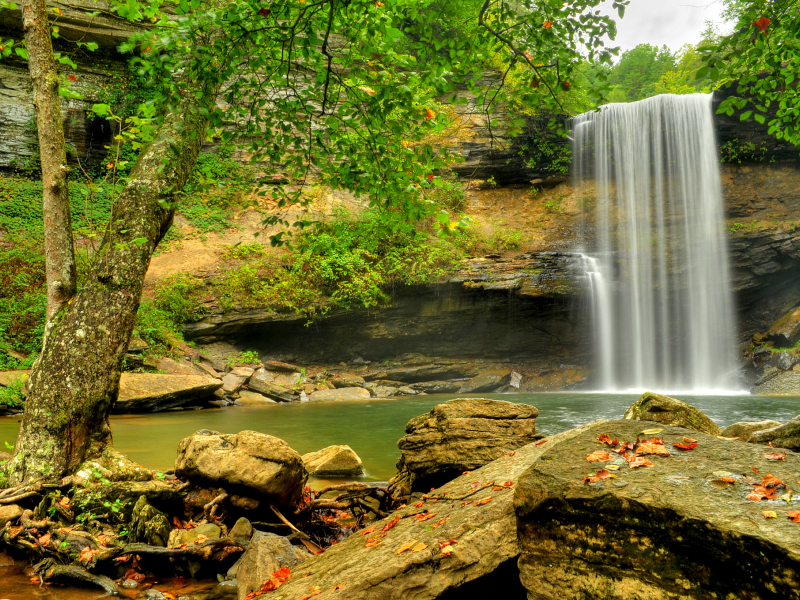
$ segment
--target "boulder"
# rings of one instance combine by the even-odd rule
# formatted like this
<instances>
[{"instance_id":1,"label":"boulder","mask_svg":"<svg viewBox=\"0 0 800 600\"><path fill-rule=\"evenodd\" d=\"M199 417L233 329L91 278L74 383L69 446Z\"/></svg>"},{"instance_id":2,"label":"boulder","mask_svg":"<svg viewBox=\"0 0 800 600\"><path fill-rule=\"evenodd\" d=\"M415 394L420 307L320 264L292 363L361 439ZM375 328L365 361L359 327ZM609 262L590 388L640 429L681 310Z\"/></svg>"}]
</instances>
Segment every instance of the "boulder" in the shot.
<instances>
[{"instance_id":1,"label":"boulder","mask_svg":"<svg viewBox=\"0 0 800 600\"><path fill-rule=\"evenodd\" d=\"M140 373L123 373L120 380L119 395L113 410L114 413L124 413L157 412L184 405L188 403L210 397L214 392L222 386L222 381L203 375L175 375Z\"/></svg>"},{"instance_id":2,"label":"boulder","mask_svg":"<svg viewBox=\"0 0 800 600\"><path fill-rule=\"evenodd\" d=\"M297 549L285 538L271 533L255 532L246 551L243 555L236 571L236 577L238 584L238 596L240 600L250 593L260 590L262 586L272 575L276 571L282 568L287 568L293 571L310 556L306 551Z\"/></svg>"},{"instance_id":3,"label":"boulder","mask_svg":"<svg viewBox=\"0 0 800 600\"><path fill-rule=\"evenodd\" d=\"M244 517L240 517L231 529L228 536L235 539L239 538L248 541L252 538L254 531L252 525L248 519Z\"/></svg>"},{"instance_id":4,"label":"boulder","mask_svg":"<svg viewBox=\"0 0 800 600\"><path fill-rule=\"evenodd\" d=\"M772 353L767 364L775 367L781 371L791 371L796 364L800 363L800 356L788 351Z\"/></svg>"},{"instance_id":5,"label":"boulder","mask_svg":"<svg viewBox=\"0 0 800 600\"><path fill-rule=\"evenodd\" d=\"M270 372L263 369L259 369L253 374L248 383L248 389L262 394L274 400L281 402L291 402L299 399L299 393L282 385L275 383L273 375Z\"/></svg>"},{"instance_id":6,"label":"boulder","mask_svg":"<svg viewBox=\"0 0 800 600\"><path fill-rule=\"evenodd\" d=\"M30 374L30 370L12 370L10 371L0 371L0 386L7 387L26 382Z\"/></svg>"},{"instance_id":7,"label":"boulder","mask_svg":"<svg viewBox=\"0 0 800 600\"><path fill-rule=\"evenodd\" d=\"M146 543L155 546L167 546L171 530L171 525L166 515L152 506L147 501L146 496L141 495L133 508L129 531L129 541Z\"/></svg>"},{"instance_id":8,"label":"boulder","mask_svg":"<svg viewBox=\"0 0 800 600\"><path fill-rule=\"evenodd\" d=\"M388 484L394 497L404 497L416 490L424 490L440 485L465 471L478 468L505 454L542 437L536 434L535 420L539 413L536 407L508 402L476 398L454 399L436 406L429 413L411 419L406 426L406 435L397 442L402 455L397 465L398 473Z\"/></svg>"},{"instance_id":9,"label":"boulder","mask_svg":"<svg viewBox=\"0 0 800 600\"><path fill-rule=\"evenodd\" d=\"M800 414L787 422L770 428L757 431L752 434L749 441L758 444L767 444L771 443L775 448L786 448L794 450L800 450Z\"/></svg>"},{"instance_id":10,"label":"boulder","mask_svg":"<svg viewBox=\"0 0 800 600\"><path fill-rule=\"evenodd\" d=\"M299 500L308 475L299 454L278 438L252 431L244 431L237 434L223 434L214 431L202 430L182 440L179 445L174 471L178 477L198 480L225 487L230 486L246 488L278 505L294 507Z\"/></svg>"},{"instance_id":11,"label":"boulder","mask_svg":"<svg viewBox=\"0 0 800 600\"><path fill-rule=\"evenodd\" d=\"M402 386L397 389L396 394L397 395L416 395L419 393L418 392L409 386Z\"/></svg>"},{"instance_id":12,"label":"boulder","mask_svg":"<svg viewBox=\"0 0 800 600\"><path fill-rule=\"evenodd\" d=\"M410 505L377 522L374 533L352 535L295 568L290 579L275 592L263 595L264 600L296 599L307 595L318 585L321 599L374 600L432 600L436 598L507 598L505 584L484 595L459 594L466 584L493 572L518 555L517 529L512 500L514 487L519 477L542 454L560 440L570 439L584 429L580 428L553 436L544 445L531 444L518 448L512 456L506 455L468 474L461 476L432 493L424 495L420 505ZM415 515L429 516L427 520L415 520ZM381 530L390 523L395 524L385 532ZM398 553L403 546L409 550Z\"/></svg>"},{"instance_id":13,"label":"boulder","mask_svg":"<svg viewBox=\"0 0 800 600\"><path fill-rule=\"evenodd\" d=\"M259 393L249 390L239 390L239 396L236 400L236 404L243 406L262 406L276 404L276 401L269 398Z\"/></svg>"},{"instance_id":14,"label":"boulder","mask_svg":"<svg viewBox=\"0 0 800 600\"><path fill-rule=\"evenodd\" d=\"M725 428L721 434L722 437L735 438L745 442L750 441L752 435L756 432L776 427L781 425L778 421L766 420L765 421L737 422Z\"/></svg>"},{"instance_id":15,"label":"boulder","mask_svg":"<svg viewBox=\"0 0 800 600\"><path fill-rule=\"evenodd\" d=\"M788 371L781 371L780 369L774 368L769 378L763 377L751 391L754 395L769 396L800 396L800 371L796 370Z\"/></svg>"},{"instance_id":16,"label":"boulder","mask_svg":"<svg viewBox=\"0 0 800 600\"><path fill-rule=\"evenodd\" d=\"M350 387L346 388L319 390L314 392L309 396L309 400L315 401L320 400L348 400L370 398L370 392L366 389L358 387Z\"/></svg>"},{"instance_id":17,"label":"boulder","mask_svg":"<svg viewBox=\"0 0 800 600\"><path fill-rule=\"evenodd\" d=\"M372 383L367 383L365 386L371 396L381 398L388 398L397 395L399 388L394 387L385 385L379 385Z\"/></svg>"},{"instance_id":18,"label":"boulder","mask_svg":"<svg viewBox=\"0 0 800 600\"><path fill-rule=\"evenodd\" d=\"M249 378L247 377L237 375L232 372L228 372L222 379L223 384L221 389L227 394L234 394L239 391Z\"/></svg>"},{"instance_id":19,"label":"boulder","mask_svg":"<svg viewBox=\"0 0 800 600\"><path fill-rule=\"evenodd\" d=\"M318 451L302 455L303 462L309 474L321 477L345 477L361 475L363 471L363 463L356 453L348 445L333 445Z\"/></svg>"},{"instance_id":20,"label":"boulder","mask_svg":"<svg viewBox=\"0 0 800 600\"><path fill-rule=\"evenodd\" d=\"M790 347L795 345L800 339L800 307L795 307L784 315L770 327L766 334L766 338L773 342L778 347Z\"/></svg>"},{"instance_id":21,"label":"boulder","mask_svg":"<svg viewBox=\"0 0 800 600\"><path fill-rule=\"evenodd\" d=\"M8 504L4 505L0 505L0 531L8 523L13 523L23 515L23 509L19 506L15 504Z\"/></svg>"},{"instance_id":22,"label":"boulder","mask_svg":"<svg viewBox=\"0 0 800 600\"><path fill-rule=\"evenodd\" d=\"M363 387L366 381L360 376L348 373L340 373L339 375L331 380L335 388Z\"/></svg>"},{"instance_id":23,"label":"boulder","mask_svg":"<svg viewBox=\"0 0 800 600\"><path fill-rule=\"evenodd\" d=\"M673 425L713 435L721 435L721 428L698 409L682 401L666 396L650 392L645 392L638 401L633 404L624 414L624 419L635 420L652 421L667 425Z\"/></svg>"},{"instance_id":24,"label":"boulder","mask_svg":"<svg viewBox=\"0 0 800 600\"><path fill-rule=\"evenodd\" d=\"M178 530L173 530L170 540L170 546L177 546L183 544L188 546L193 545L197 542L201 535L209 539L219 539L221 536L221 528L217 525L213 523L204 523L192 529Z\"/></svg>"},{"instance_id":25,"label":"boulder","mask_svg":"<svg viewBox=\"0 0 800 600\"><path fill-rule=\"evenodd\" d=\"M519 572L529 600L571 599L616 600L631 598L655 600L800 598L800 563L798 559L797 526L786 518L794 503L748 500L749 496L769 473L792 487L796 479L797 455L787 456L785 461L768 461L764 448L667 425L659 435L671 456L647 456L654 466L631 469L625 460L612 453L613 463L622 463L612 476L592 482L586 477L604 469L611 461L588 463L587 455L612 449L597 439L602 433L622 442L635 442L642 424L623 420L591 425L571 439L547 444L547 450L520 478L514 493L520 547ZM686 436L696 439L697 448L685 452L673 446ZM776 511L776 518L768 518L763 511ZM787 492L780 486L777 496Z\"/></svg>"},{"instance_id":26,"label":"boulder","mask_svg":"<svg viewBox=\"0 0 800 600\"><path fill-rule=\"evenodd\" d=\"M510 383L511 377L511 373L510 369L499 369L490 371L484 372L463 383L459 389L459 393L473 393L492 392Z\"/></svg>"},{"instance_id":27,"label":"boulder","mask_svg":"<svg viewBox=\"0 0 800 600\"><path fill-rule=\"evenodd\" d=\"M426 381L438 381L450 379L465 379L477 376L479 372L473 363L465 362L463 363L441 364L432 364L413 366L403 366L376 371L363 376L366 381L383 380L391 380L406 383L416 383Z\"/></svg>"},{"instance_id":28,"label":"boulder","mask_svg":"<svg viewBox=\"0 0 800 600\"><path fill-rule=\"evenodd\" d=\"M156 369L163 373L173 375L197 375L201 374L196 368L194 364L187 360L176 361L168 357L160 357L155 362Z\"/></svg>"}]
</instances>

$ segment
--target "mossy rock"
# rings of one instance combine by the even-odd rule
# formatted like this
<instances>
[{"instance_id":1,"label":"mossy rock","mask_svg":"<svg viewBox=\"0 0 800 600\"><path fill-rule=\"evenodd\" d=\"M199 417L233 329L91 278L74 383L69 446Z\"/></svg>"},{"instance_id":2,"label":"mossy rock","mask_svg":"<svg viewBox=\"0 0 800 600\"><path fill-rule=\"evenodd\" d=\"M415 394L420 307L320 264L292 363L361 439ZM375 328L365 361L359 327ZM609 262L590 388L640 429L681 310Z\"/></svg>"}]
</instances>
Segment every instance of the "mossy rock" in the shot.
<instances>
[{"instance_id":1,"label":"mossy rock","mask_svg":"<svg viewBox=\"0 0 800 600\"><path fill-rule=\"evenodd\" d=\"M638 401L631 406L624 414L624 420L639 420L656 422L666 425L678 426L712 435L719 436L722 432L721 428L717 425L699 409L680 400L651 392L645 392Z\"/></svg>"},{"instance_id":2,"label":"mossy rock","mask_svg":"<svg viewBox=\"0 0 800 600\"><path fill-rule=\"evenodd\" d=\"M149 504L146 497L142 494L137 501L133 509L130 527L130 541L135 542L141 542L156 546L166 546L168 542L171 529L169 521L166 515Z\"/></svg>"}]
</instances>

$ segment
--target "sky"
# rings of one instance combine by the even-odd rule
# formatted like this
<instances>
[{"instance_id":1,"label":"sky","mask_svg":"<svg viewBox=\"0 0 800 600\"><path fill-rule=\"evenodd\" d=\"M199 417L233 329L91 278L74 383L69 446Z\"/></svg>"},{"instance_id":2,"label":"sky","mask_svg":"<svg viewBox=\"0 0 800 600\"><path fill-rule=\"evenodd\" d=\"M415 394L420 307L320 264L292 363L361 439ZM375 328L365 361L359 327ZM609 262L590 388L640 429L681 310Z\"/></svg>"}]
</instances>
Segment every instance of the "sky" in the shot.
<instances>
[{"instance_id":1,"label":"sky","mask_svg":"<svg viewBox=\"0 0 800 600\"><path fill-rule=\"evenodd\" d=\"M632 0L626 8L624 19L615 18L618 31L616 39L607 45L620 46L621 53L643 43L659 46L666 45L674 52L686 43L697 43L707 21L713 21L723 33L727 27L721 16L724 6L722 0ZM610 11L610 5L603 12L617 17L616 11Z\"/></svg>"}]
</instances>

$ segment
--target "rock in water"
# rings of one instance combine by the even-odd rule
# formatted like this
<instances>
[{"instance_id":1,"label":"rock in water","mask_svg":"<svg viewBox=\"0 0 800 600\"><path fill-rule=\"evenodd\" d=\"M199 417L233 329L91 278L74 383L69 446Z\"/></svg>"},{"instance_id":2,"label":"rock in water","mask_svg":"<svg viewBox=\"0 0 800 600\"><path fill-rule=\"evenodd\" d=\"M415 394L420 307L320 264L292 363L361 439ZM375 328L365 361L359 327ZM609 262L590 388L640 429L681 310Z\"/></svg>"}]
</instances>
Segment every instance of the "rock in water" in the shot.
<instances>
[{"instance_id":1,"label":"rock in water","mask_svg":"<svg viewBox=\"0 0 800 600\"><path fill-rule=\"evenodd\" d=\"M222 434L214 431L202 430L182 440L179 444L175 467L175 472L178 477L198 480L220 486L241 486L281 506L293 507L299 500L308 475L300 455L281 439L252 431L244 431L237 434Z\"/></svg>"},{"instance_id":2,"label":"rock in water","mask_svg":"<svg viewBox=\"0 0 800 600\"><path fill-rule=\"evenodd\" d=\"M452 400L434 407L429 413L410 420L405 429L406 435L397 442L402 455L397 465L399 472L390 482L390 491L394 497L403 497L417 490L424 491L439 486L466 471L478 468L517 448L542 437L536 435L535 422L538 412L536 407L508 402L477 398L464 398Z\"/></svg>"},{"instance_id":3,"label":"rock in water","mask_svg":"<svg viewBox=\"0 0 800 600\"><path fill-rule=\"evenodd\" d=\"M624 414L624 419L652 421L667 425L673 425L713 435L721 435L721 428L698 409L677 399L650 392L645 392L638 401L631 406Z\"/></svg>"},{"instance_id":4,"label":"rock in water","mask_svg":"<svg viewBox=\"0 0 800 600\"><path fill-rule=\"evenodd\" d=\"M746 442L750 441L752 435L756 432L780 426L780 422L769 420L754 422L738 422L729 426L722 431L722 437L737 438L742 441Z\"/></svg>"},{"instance_id":5,"label":"rock in water","mask_svg":"<svg viewBox=\"0 0 800 600\"><path fill-rule=\"evenodd\" d=\"M139 373L123 373L120 379L119 396L112 412L119 413L155 412L181 406L191 401L209 397L222 386L222 381L201 375L174 375Z\"/></svg>"},{"instance_id":6,"label":"rock in water","mask_svg":"<svg viewBox=\"0 0 800 600\"><path fill-rule=\"evenodd\" d=\"M341 388L314 391L308 398L313 401L322 400L346 400L370 398L370 392L366 389L359 387L347 387Z\"/></svg>"},{"instance_id":7,"label":"rock in water","mask_svg":"<svg viewBox=\"0 0 800 600\"><path fill-rule=\"evenodd\" d=\"M344 477L361 475L363 471L363 465L361 460L355 452L347 445L333 445L318 451L306 454L302 458L306 468L310 474L322 477Z\"/></svg>"},{"instance_id":8,"label":"rock in water","mask_svg":"<svg viewBox=\"0 0 800 600\"><path fill-rule=\"evenodd\" d=\"M299 393L275 382L274 375L270 372L260 368L249 380L248 385L249 389L264 395L276 401L283 402L291 402L299 399Z\"/></svg>"},{"instance_id":9,"label":"rock in water","mask_svg":"<svg viewBox=\"0 0 800 600\"><path fill-rule=\"evenodd\" d=\"M603 469L608 462L587 463L586 456L596 451L606 452L611 449L597 439L601 433L625 443L635 441L642 425L625 420L592 425L570 440L555 443L521 476L514 495L521 552L519 566L522 583L528 590L528 600L574 599L617 600L632 598L655 600L767 598L800 599L800 564L798 560L797 527L786 517L791 505L745 499L756 489L752 484L771 474L791 488L796 479L797 455L787 456L785 461L768 461L763 448L666 425L660 434L671 456L647 456L655 466L630 469L624 461L613 477L584 483L586 475ZM696 449L684 452L672 446L688 434L698 442ZM768 518L762 511L777 511L777 518ZM777 497L786 492L785 487L778 487Z\"/></svg>"},{"instance_id":10,"label":"rock in water","mask_svg":"<svg viewBox=\"0 0 800 600\"><path fill-rule=\"evenodd\" d=\"M166 546L169 540L171 529L170 523L166 515L149 504L145 495L141 495L137 501L133 509L129 530L130 541L146 543L155 546Z\"/></svg>"},{"instance_id":11,"label":"rock in water","mask_svg":"<svg viewBox=\"0 0 800 600\"><path fill-rule=\"evenodd\" d=\"M758 444L767 444L771 442L774 447L781 448L786 448L794 450L800 450L800 414L784 424L762 430L753 433L749 441Z\"/></svg>"},{"instance_id":12,"label":"rock in water","mask_svg":"<svg viewBox=\"0 0 800 600\"><path fill-rule=\"evenodd\" d=\"M453 589L451 598L468 599L474 596L458 594L460 586L490 573L519 553L516 523L512 501L514 487L520 475L556 442L577 436L586 426L550 437L543 445L529 444L449 483L429 495L420 506L410 505L375 523L375 530L357 532L294 569L291 578L276 592L264 595L265 599L274 600L281 595L285 600L303 598L316 586L322 591L318 598L336 600L432 600ZM505 599L502 588L496 594L497 599Z\"/></svg>"},{"instance_id":13,"label":"rock in water","mask_svg":"<svg viewBox=\"0 0 800 600\"><path fill-rule=\"evenodd\" d=\"M244 598L248 593L260 590L262 585L271 577L274 572L282 568L294 569L310 555L307 551L296 548L285 538L271 533L256 532L253 536L247 549L239 562L236 572L239 598Z\"/></svg>"}]
</instances>

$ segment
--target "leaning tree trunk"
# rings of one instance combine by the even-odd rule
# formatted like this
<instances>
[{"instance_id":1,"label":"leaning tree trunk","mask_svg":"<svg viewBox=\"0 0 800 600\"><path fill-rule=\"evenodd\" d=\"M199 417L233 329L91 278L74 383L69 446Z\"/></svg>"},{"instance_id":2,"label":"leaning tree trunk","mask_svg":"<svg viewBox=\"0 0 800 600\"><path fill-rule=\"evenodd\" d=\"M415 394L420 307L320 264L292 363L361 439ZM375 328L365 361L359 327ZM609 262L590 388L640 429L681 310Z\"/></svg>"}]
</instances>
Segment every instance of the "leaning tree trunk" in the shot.
<instances>
[{"instance_id":1,"label":"leaning tree trunk","mask_svg":"<svg viewBox=\"0 0 800 600\"><path fill-rule=\"evenodd\" d=\"M174 195L183 188L200 151L208 121L184 105L182 113L168 113L156 138L140 155L120 196L115 202L109 226L86 283L70 303L48 326L42 352L31 373L25 412L13 459L9 464L9 483L18 484L41 478L54 479L72 472L85 460L98 455L111 441L109 415L118 393L122 364L134 326L145 275L155 248L172 223Z\"/></svg>"},{"instance_id":2,"label":"leaning tree trunk","mask_svg":"<svg viewBox=\"0 0 800 600\"><path fill-rule=\"evenodd\" d=\"M65 142L59 97L59 77L53 53L45 0L22 0L22 14L37 126L42 170L44 233L46 264L47 298L47 320L51 319L75 294L77 277L74 254L68 186Z\"/></svg>"}]
</instances>

